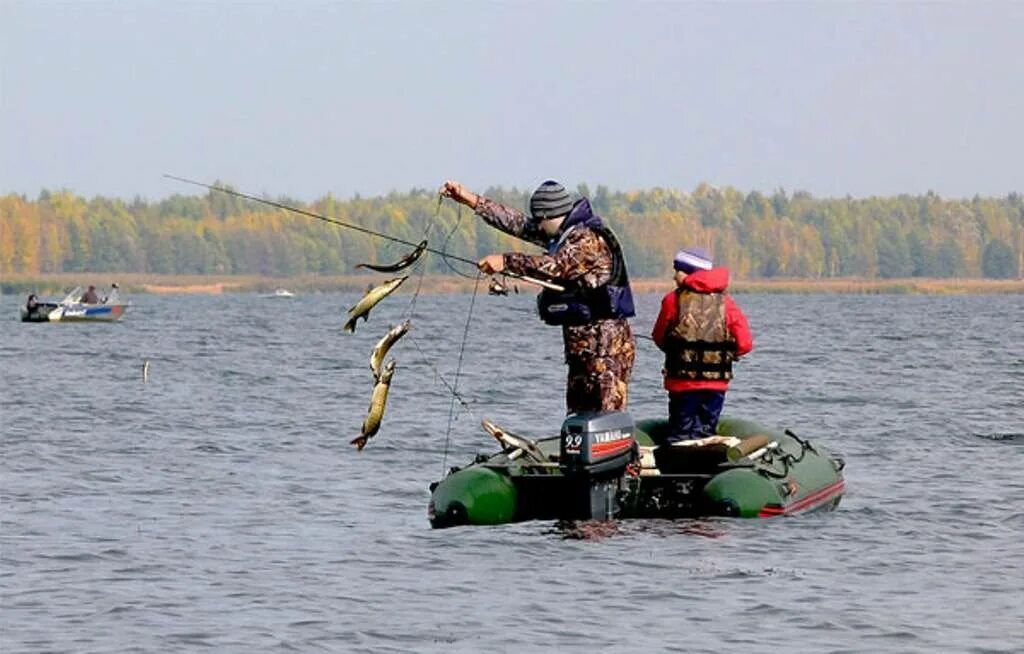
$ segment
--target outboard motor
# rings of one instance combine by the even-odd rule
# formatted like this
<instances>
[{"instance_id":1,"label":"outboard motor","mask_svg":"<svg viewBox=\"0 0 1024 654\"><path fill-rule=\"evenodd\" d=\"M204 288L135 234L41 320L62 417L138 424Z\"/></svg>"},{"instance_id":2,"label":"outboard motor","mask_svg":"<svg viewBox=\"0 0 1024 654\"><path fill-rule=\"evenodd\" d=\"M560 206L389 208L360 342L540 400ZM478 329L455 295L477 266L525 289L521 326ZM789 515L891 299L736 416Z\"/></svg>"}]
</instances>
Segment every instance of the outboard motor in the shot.
<instances>
[{"instance_id":1,"label":"outboard motor","mask_svg":"<svg viewBox=\"0 0 1024 654\"><path fill-rule=\"evenodd\" d=\"M569 495L566 499L570 514L567 518L609 520L615 517L619 509L617 497L628 465L638 459L638 448L633 434L634 424L632 417L626 412L576 413L566 418L561 428L560 469L566 480Z\"/></svg>"}]
</instances>

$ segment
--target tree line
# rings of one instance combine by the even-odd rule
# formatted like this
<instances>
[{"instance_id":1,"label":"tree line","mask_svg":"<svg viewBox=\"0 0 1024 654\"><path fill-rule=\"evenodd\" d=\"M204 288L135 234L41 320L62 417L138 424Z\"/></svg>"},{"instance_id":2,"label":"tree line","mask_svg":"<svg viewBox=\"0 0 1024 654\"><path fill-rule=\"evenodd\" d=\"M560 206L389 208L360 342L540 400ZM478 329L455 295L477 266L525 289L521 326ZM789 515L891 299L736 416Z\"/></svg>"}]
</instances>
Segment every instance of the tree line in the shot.
<instances>
[{"instance_id":1,"label":"tree line","mask_svg":"<svg viewBox=\"0 0 1024 654\"><path fill-rule=\"evenodd\" d=\"M1024 277L1024 195L944 199L935 194L861 198L816 198L805 192L764 194L702 184L691 192L659 188L621 193L581 184L576 193L587 197L620 238L633 277L652 277L668 275L674 251L686 245L703 245L738 278L827 278L982 277L999 279ZM356 263L395 261L409 247L214 190L202 195L176 195L157 201L81 197L69 191L42 191L35 200L14 193L0 197L0 273L118 272L172 274L253 274L284 277L308 274L343 275L357 272ZM435 190L415 189L382 197L341 199L328 195L309 204L285 196L267 199L413 242L428 237L431 247L470 259L506 250L535 251L528 245L504 235L446 200L439 208ZM490 188L483 194L517 208L527 207L529 190ZM429 274L473 273L469 266L433 256L426 258Z\"/></svg>"}]
</instances>

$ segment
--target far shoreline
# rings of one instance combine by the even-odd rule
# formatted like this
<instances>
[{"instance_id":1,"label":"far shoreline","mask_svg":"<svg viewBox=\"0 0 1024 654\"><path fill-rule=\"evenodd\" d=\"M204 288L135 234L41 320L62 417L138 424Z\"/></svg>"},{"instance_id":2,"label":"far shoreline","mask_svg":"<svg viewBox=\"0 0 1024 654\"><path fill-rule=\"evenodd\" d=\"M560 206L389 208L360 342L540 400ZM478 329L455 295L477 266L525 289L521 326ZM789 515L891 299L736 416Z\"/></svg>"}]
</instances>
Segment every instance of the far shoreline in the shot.
<instances>
[{"instance_id":1,"label":"far shoreline","mask_svg":"<svg viewBox=\"0 0 1024 654\"><path fill-rule=\"evenodd\" d=\"M361 291L394 275L372 274L337 276L310 275L288 278L265 277L254 275L162 275L139 273L82 272L44 274L4 273L0 279L0 290L5 294L24 294L59 295L76 286L96 285L99 289L108 288L111 283L118 283L123 294L202 294L271 293L282 287L297 294L350 292ZM856 278L788 279L733 279L730 285L730 292L764 294L882 294L961 295L1024 294L1024 280L907 278L901 279L862 279ZM446 275L423 276L421 292L436 294L473 292L475 280ZM645 278L630 280L635 293L665 293L672 288L671 279L666 278ZM530 293L536 288L507 278L506 284L512 290L518 285L519 292ZM413 275L399 292L412 292L419 283L419 278ZM479 291L486 292L488 277L481 276Z\"/></svg>"}]
</instances>

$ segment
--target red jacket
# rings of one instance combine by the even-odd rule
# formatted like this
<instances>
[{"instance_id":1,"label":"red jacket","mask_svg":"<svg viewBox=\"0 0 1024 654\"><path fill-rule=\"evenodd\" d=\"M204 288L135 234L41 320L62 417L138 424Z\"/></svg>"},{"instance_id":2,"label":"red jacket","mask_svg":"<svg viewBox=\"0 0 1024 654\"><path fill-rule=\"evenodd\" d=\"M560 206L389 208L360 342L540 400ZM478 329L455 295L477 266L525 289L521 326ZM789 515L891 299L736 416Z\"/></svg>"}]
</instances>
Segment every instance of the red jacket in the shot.
<instances>
[{"instance_id":1,"label":"red jacket","mask_svg":"<svg viewBox=\"0 0 1024 654\"><path fill-rule=\"evenodd\" d=\"M753 340L746 317L731 296L725 295L726 325L736 342L736 357L742 356L753 350ZM725 267L698 271L685 277L682 284L686 288L702 293L725 292L728 286L729 270ZM660 349L664 350L665 337L670 325L676 321L678 311L676 289L664 296L659 314L651 334L654 341ZM664 383L666 389L672 392L702 390L724 391L728 388L729 380L695 380L670 378L666 377Z\"/></svg>"}]
</instances>

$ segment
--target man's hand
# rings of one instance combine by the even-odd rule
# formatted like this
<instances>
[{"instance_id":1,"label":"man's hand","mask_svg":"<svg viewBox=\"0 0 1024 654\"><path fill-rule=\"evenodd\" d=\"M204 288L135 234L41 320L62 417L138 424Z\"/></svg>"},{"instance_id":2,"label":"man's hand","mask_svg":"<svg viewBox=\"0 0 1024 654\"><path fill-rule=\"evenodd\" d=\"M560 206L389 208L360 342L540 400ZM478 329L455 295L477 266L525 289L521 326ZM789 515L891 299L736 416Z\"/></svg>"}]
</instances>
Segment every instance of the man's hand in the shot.
<instances>
[{"instance_id":1,"label":"man's hand","mask_svg":"<svg viewBox=\"0 0 1024 654\"><path fill-rule=\"evenodd\" d=\"M505 267L503 254L493 254L485 257L477 263L478 269L487 274L492 274L501 272Z\"/></svg>"},{"instance_id":2,"label":"man's hand","mask_svg":"<svg viewBox=\"0 0 1024 654\"><path fill-rule=\"evenodd\" d=\"M478 200L478 196L469 190L459 182L449 180L444 182L439 192L441 196L450 198L475 210Z\"/></svg>"}]
</instances>

